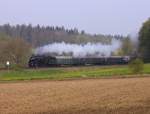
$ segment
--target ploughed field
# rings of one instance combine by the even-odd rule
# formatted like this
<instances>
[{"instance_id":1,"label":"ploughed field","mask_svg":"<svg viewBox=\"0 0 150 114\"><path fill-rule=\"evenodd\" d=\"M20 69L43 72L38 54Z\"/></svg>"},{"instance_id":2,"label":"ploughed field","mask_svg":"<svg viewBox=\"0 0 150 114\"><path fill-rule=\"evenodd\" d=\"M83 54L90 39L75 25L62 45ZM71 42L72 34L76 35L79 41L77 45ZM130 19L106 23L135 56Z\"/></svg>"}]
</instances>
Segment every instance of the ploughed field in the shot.
<instances>
[{"instance_id":1,"label":"ploughed field","mask_svg":"<svg viewBox=\"0 0 150 114\"><path fill-rule=\"evenodd\" d=\"M127 78L121 79L123 78L113 79L87 79L83 80L49 81L38 81L10 82L0 83L0 114L150 114L150 77L144 77L142 78Z\"/></svg>"}]
</instances>

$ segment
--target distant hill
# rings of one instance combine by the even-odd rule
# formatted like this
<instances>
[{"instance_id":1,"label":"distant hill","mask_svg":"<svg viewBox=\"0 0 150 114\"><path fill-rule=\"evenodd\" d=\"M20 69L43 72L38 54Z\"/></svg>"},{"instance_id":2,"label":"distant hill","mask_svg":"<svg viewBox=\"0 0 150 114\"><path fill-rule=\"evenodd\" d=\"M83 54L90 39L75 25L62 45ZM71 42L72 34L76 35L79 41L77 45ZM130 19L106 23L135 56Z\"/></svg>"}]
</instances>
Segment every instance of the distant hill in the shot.
<instances>
[{"instance_id":1,"label":"distant hill","mask_svg":"<svg viewBox=\"0 0 150 114\"><path fill-rule=\"evenodd\" d=\"M82 44L89 42L95 43L100 42L106 44L112 43L111 42L112 39L117 39L122 40L123 36L119 35L113 35L115 36L109 35L104 35L100 34L96 35L97 34L93 35L89 34L84 31L77 31L79 30L75 28L73 29L65 29L64 27L42 26L39 25L35 26L30 25L32 24L26 25L18 25L14 26L7 24L0 26L0 34L5 34L13 38L15 38L17 37L25 39L27 41L35 47L41 46L55 42L62 42L62 41L67 43L71 43Z\"/></svg>"}]
</instances>

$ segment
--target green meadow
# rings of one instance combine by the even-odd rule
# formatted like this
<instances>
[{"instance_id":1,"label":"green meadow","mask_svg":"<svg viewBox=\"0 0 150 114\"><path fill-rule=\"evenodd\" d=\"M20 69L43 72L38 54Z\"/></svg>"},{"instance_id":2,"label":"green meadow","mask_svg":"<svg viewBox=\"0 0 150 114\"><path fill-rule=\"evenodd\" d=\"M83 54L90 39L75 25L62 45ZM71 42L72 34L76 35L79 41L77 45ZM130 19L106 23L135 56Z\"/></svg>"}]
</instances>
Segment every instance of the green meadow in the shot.
<instances>
[{"instance_id":1,"label":"green meadow","mask_svg":"<svg viewBox=\"0 0 150 114\"><path fill-rule=\"evenodd\" d=\"M26 80L37 80L41 79L58 80L72 79L89 78L109 78L116 77L131 77L136 75L141 76L143 75L140 75L131 73L130 68L129 70L128 66L87 66L85 67L67 67L49 68L32 69L28 69L10 70L0 70L0 81L9 81ZM150 74L150 64L146 64L144 65L144 69L142 73L143 74Z\"/></svg>"}]
</instances>

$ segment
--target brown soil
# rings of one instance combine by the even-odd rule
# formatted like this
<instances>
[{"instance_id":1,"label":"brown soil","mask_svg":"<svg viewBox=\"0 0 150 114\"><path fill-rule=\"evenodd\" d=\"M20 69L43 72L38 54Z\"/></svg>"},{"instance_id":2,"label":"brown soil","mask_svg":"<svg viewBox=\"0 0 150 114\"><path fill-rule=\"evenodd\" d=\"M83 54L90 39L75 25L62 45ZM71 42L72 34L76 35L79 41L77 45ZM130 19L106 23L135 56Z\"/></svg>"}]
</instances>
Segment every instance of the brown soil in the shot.
<instances>
[{"instance_id":1,"label":"brown soil","mask_svg":"<svg viewBox=\"0 0 150 114\"><path fill-rule=\"evenodd\" d=\"M0 114L150 114L150 78L131 78L127 79L89 79L85 80L63 81L38 81L10 83L0 83Z\"/></svg>"}]
</instances>

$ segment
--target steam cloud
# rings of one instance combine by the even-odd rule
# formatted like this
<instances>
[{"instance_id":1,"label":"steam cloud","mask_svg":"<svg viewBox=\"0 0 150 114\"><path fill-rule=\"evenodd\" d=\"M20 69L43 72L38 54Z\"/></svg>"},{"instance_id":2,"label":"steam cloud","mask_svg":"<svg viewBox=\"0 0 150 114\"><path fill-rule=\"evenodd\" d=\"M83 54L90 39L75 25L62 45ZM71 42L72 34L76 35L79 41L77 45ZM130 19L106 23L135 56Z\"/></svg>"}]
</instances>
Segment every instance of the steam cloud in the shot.
<instances>
[{"instance_id":1,"label":"steam cloud","mask_svg":"<svg viewBox=\"0 0 150 114\"><path fill-rule=\"evenodd\" d=\"M110 45L106 44L98 43L89 43L81 45L75 44L71 44L63 42L61 43L55 43L43 46L44 47L40 47L35 50L35 54L39 55L48 54L55 54L60 56L63 55L70 55L74 57L78 57L95 56L110 56L111 54L112 53L116 51L121 46L121 42L117 40L112 40L111 44Z\"/></svg>"}]
</instances>

